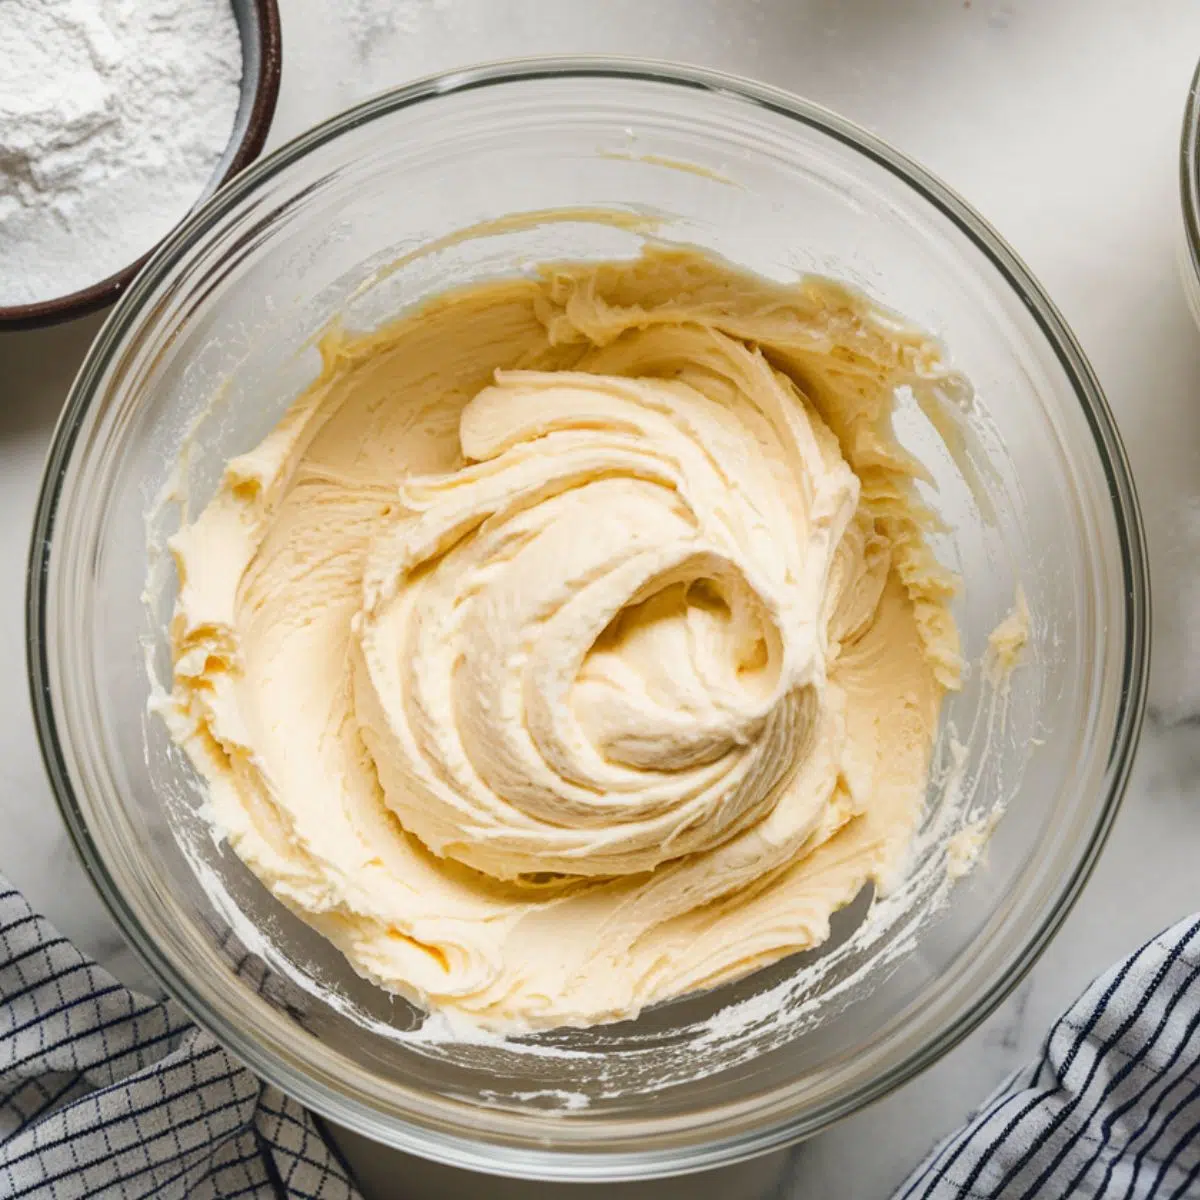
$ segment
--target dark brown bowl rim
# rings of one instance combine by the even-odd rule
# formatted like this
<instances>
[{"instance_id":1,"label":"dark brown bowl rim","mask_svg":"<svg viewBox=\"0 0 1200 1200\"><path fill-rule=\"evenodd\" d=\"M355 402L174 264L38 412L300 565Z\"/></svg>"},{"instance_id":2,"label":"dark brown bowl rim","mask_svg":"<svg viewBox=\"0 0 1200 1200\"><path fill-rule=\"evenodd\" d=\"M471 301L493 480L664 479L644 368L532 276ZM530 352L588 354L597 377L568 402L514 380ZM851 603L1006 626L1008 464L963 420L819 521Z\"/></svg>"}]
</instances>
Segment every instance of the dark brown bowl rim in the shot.
<instances>
[{"instance_id":1,"label":"dark brown bowl rim","mask_svg":"<svg viewBox=\"0 0 1200 1200\"><path fill-rule=\"evenodd\" d=\"M280 86L282 46L280 16L277 0L252 0L259 24L261 53L258 84L245 131L235 154L217 184L218 189L258 157L264 146L275 111ZM157 243L127 267L84 289L59 297L26 305L0 306L0 333L51 325L91 313L112 303L134 278L157 248Z\"/></svg>"}]
</instances>

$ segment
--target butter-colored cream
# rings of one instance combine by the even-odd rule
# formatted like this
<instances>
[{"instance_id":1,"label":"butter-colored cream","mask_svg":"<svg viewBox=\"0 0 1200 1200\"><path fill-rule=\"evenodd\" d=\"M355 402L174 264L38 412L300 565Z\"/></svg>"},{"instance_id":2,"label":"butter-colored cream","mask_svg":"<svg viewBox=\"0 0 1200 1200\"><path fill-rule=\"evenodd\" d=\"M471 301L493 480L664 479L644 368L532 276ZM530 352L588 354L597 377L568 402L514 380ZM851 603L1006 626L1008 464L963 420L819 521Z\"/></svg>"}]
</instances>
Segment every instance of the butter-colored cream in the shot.
<instances>
[{"instance_id":1,"label":"butter-colored cream","mask_svg":"<svg viewBox=\"0 0 1200 1200\"><path fill-rule=\"evenodd\" d=\"M830 916L870 881L884 888L901 863L920 817L941 696L959 678L958 640L946 606L955 582L932 556L913 482L922 472L891 434L894 389L932 387L948 376L936 345L840 286L816 280L785 288L688 251L652 250L635 261L546 267L540 275L458 289L369 336L327 335L321 374L258 448L231 461L212 503L172 541L181 586L173 627L172 728L210 785L214 814L233 847L272 892L329 938L362 974L421 1003L495 1029L583 1024L635 1015L643 1006L728 980L827 938Z\"/></svg>"},{"instance_id":2,"label":"butter-colored cream","mask_svg":"<svg viewBox=\"0 0 1200 1200\"><path fill-rule=\"evenodd\" d=\"M1029 639L1031 615L1023 587L1017 583L1013 608L989 635L987 665L994 682L1006 687L1012 671L1018 664Z\"/></svg>"}]
</instances>

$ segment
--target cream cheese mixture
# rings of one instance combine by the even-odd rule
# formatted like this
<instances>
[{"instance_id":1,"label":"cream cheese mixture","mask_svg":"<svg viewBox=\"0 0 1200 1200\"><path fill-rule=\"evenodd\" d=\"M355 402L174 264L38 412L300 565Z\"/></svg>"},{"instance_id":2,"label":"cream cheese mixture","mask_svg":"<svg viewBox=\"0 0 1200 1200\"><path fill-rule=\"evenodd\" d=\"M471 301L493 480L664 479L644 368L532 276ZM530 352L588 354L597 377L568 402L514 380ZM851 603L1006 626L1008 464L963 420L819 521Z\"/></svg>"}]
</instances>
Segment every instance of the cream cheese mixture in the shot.
<instances>
[{"instance_id":1,"label":"cream cheese mixture","mask_svg":"<svg viewBox=\"0 0 1200 1200\"><path fill-rule=\"evenodd\" d=\"M920 388L949 374L935 342L824 279L783 287L690 251L651 249L634 261L547 266L538 274L452 290L384 329L357 338L335 329L322 341L323 371L258 448L229 462L216 497L172 542L181 586L173 627L172 729L209 783L216 823L273 894L329 938L363 975L426 1006L495 1030L580 1025L632 1016L647 1005L735 978L828 937L830 917L870 881L883 890L898 873L920 819L941 698L961 673L957 635L947 607L955 585L925 541L934 520L915 495L922 469L896 442L890 426L896 388Z\"/></svg>"}]
</instances>

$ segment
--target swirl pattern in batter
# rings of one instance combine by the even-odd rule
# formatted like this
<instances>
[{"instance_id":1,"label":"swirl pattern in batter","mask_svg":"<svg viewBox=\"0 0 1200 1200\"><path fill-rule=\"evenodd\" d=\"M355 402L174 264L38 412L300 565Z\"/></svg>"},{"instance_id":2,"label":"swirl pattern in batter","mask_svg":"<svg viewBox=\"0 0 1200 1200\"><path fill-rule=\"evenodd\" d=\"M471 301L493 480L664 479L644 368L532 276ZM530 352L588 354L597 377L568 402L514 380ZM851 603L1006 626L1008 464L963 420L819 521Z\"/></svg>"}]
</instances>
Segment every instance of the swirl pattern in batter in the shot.
<instances>
[{"instance_id":1,"label":"swirl pattern in batter","mask_svg":"<svg viewBox=\"0 0 1200 1200\"><path fill-rule=\"evenodd\" d=\"M827 280L782 287L689 251L649 251L635 261L546 267L540 274L452 291L377 333L325 338L322 373L257 449L232 461L211 504L173 540L181 587L173 628L172 729L208 781L218 826L271 891L329 938L362 974L421 1003L500 1030L617 1020L656 1002L731 979L826 938L831 915L869 882L887 888L919 822L941 697L959 678L958 640L947 607L954 583L926 544L930 518L915 496L921 470L891 434L895 389L935 387L950 376L934 343Z\"/></svg>"}]
</instances>

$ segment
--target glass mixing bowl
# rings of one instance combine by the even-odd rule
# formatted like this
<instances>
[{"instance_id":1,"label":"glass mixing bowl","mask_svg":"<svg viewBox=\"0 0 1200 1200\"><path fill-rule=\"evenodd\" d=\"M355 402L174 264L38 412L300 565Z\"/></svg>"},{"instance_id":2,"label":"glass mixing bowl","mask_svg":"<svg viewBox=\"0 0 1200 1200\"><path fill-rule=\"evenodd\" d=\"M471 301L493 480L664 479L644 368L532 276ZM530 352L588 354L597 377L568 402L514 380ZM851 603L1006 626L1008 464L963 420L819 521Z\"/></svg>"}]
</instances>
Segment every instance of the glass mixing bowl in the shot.
<instances>
[{"instance_id":1,"label":"glass mixing bowl","mask_svg":"<svg viewBox=\"0 0 1200 1200\"><path fill-rule=\"evenodd\" d=\"M1186 297L1194 320L1200 325L1200 65L1198 65L1191 81L1185 106L1180 148L1180 193L1183 221L1183 238L1180 244L1179 264Z\"/></svg>"},{"instance_id":2,"label":"glass mixing bowl","mask_svg":"<svg viewBox=\"0 0 1200 1200\"><path fill-rule=\"evenodd\" d=\"M196 214L158 253L104 326L76 381L54 440L36 520L29 588L29 660L37 721L51 778L78 850L125 934L168 990L245 1063L316 1110L385 1143L471 1169L546 1178L610 1180L718 1166L810 1134L885 1093L946 1052L994 1007L1036 959L1080 891L1115 815L1144 707L1149 609L1143 538L1128 468L1107 404L1073 336L1021 262L971 209L919 167L842 118L779 91L708 72L646 63L584 60L508 64L455 73L385 94L313 130L247 171ZM418 1011L360 979L329 945L276 903L206 825L199 780L146 705L171 668L165 633L176 586L162 540L210 496L228 457L256 445L317 367L314 337L333 315L364 328L453 283L523 269L546 259L635 254L644 233L591 219L595 209L656 215L655 238L694 243L773 278L815 270L852 282L941 337L978 392L972 406L939 415L945 441L909 397L899 396L898 434L931 468L930 498L950 527L936 547L965 581L955 610L974 669L945 707L926 816L910 870L896 892L872 908L866 895L837 917L829 946L622 1024L507 1041L444 1042ZM1009 610L1019 581L1034 618L1023 664L998 688L982 665L988 634ZM950 889L947 841L983 828L1003 808L980 862ZM466 238L456 232L511 213L545 215Z\"/></svg>"}]
</instances>

